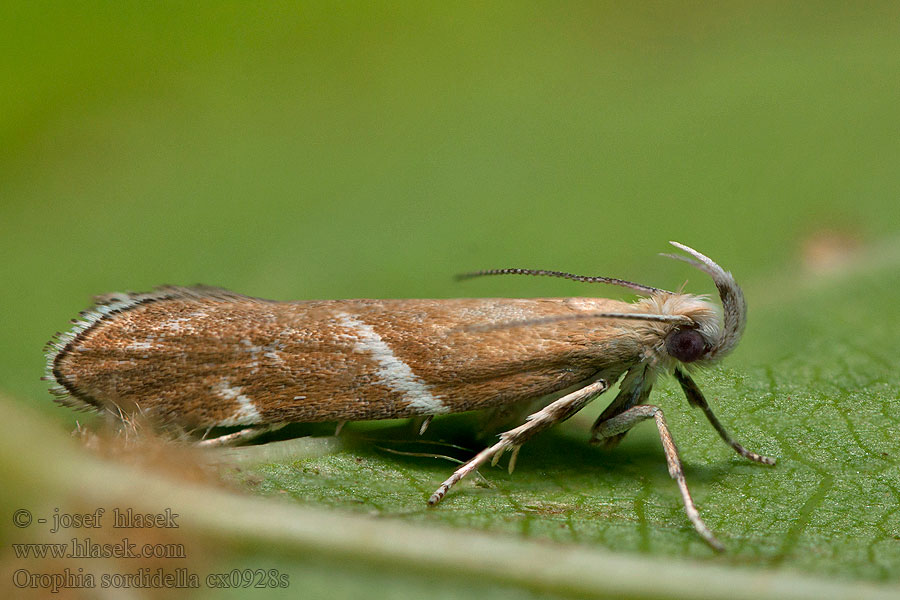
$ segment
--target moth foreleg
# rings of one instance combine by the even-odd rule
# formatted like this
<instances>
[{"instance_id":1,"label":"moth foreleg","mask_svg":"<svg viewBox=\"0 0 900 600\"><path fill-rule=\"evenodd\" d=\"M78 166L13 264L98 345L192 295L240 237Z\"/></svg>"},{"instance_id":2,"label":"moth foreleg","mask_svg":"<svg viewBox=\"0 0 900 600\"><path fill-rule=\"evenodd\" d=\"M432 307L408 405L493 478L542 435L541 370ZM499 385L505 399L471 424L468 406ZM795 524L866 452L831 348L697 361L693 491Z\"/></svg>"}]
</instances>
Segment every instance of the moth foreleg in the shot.
<instances>
[{"instance_id":1,"label":"moth foreleg","mask_svg":"<svg viewBox=\"0 0 900 600\"><path fill-rule=\"evenodd\" d=\"M527 417L525 423L501 434L498 442L482 451L452 474L450 478L443 482L429 499L428 504L433 506L440 502L452 486L489 460L498 458L505 450L513 451L511 466L515 464L518 448L530 438L544 430L571 417L595 397L604 392L610 386L605 380L598 380L551 403L539 411Z\"/></svg>"},{"instance_id":2,"label":"moth foreleg","mask_svg":"<svg viewBox=\"0 0 900 600\"><path fill-rule=\"evenodd\" d=\"M728 433L711 410L698 386L687 374L680 369L675 369L675 376L682 388L690 404L701 409L707 418L723 440L739 454L751 460L768 465L776 465L776 459L771 457L763 456L748 450L731 438Z\"/></svg>"},{"instance_id":3,"label":"moth foreleg","mask_svg":"<svg viewBox=\"0 0 900 600\"><path fill-rule=\"evenodd\" d=\"M199 447L218 447L232 445L248 441L269 432L277 430L288 424L286 423L277 423L265 425L248 427L233 433L223 435L218 437L200 441L195 444Z\"/></svg>"},{"instance_id":4,"label":"moth foreleg","mask_svg":"<svg viewBox=\"0 0 900 600\"><path fill-rule=\"evenodd\" d=\"M596 424L593 430L592 443L627 431L639 423L650 418L655 418L664 451L670 476L675 479L681 493L686 514L696 530L709 545L719 551L723 551L724 547L717 539L701 518L688 489L683 470L674 441L668 428L661 409L653 405L637 405L605 421Z\"/></svg>"}]
</instances>

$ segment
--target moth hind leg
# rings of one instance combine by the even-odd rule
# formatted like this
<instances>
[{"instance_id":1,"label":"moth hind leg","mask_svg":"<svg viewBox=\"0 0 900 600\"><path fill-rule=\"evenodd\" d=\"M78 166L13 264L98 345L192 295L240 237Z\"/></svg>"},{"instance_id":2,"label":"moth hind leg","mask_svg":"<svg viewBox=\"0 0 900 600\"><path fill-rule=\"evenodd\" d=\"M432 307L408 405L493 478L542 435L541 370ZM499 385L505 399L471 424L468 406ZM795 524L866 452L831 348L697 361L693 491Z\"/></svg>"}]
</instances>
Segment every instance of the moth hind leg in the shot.
<instances>
[{"instance_id":1,"label":"moth hind leg","mask_svg":"<svg viewBox=\"0 0 900 600\"><path fill-rule=\"evenodd\" d=\"M525 423L501 434L498 442L483 450L453 473L448 479L444 481L428 500L428 505L433 506L440 502L452 486L491 459L494 464L505 451L511 451L510 470L514 467L519 448L529 439L544 430L571 417L593 399L608 389L609 385L605 380L599 380L566 395L527 417Z\"/></svg>"},{"instance_id":2,"label":"moth hind leg","mask_svg":"<svg viewBox=\"0 0 900 600\"><path fill-rule=\"evenodd\" d=\"M213 438L199 441L195 445L199 447L219 447L235 445L249 441L267 433L283 428L288 423L277 423L273 424L259 425L245 428L238 431Z\"/></svg>"},{"instance_id":3,"label":"moth hind leg","mask_svg":"<svg viewBox=\"0 0 900 600\"><path fill-rule=\"evenodd\" d=\"M484 440L489 439L504 431L524 422L528 416L540 410L563 395L561 394L555 397L543 397L529 400L514 402L491 408L482 410L479 416L479 429L478 438Z\"/></svg>"}]
</instances>

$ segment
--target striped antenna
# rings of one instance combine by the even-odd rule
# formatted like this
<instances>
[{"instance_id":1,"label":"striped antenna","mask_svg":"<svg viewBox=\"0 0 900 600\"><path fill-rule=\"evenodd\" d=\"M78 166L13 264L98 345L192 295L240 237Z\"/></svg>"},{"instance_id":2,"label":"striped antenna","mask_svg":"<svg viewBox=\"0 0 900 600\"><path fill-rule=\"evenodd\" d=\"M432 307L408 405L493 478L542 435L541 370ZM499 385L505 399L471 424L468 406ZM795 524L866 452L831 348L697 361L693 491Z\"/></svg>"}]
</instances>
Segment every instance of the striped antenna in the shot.
<instances>
[{"instance_id":1,"label":"striped antenna","mask_svg":"<svg viewBox=\"0 0 900 600\"><path fill-rule=\"evenodd\" d=\"M629 288L645 294L670 293L665 290L620 279L600 276L587 276L558 271L515 268L507 268L503 269L497 269L485 270L457 275L456 280L464 280L484 276L513 274L518 275L543 276L560 278L587 283L604 283Z\"/></svg>"}]
</instances>

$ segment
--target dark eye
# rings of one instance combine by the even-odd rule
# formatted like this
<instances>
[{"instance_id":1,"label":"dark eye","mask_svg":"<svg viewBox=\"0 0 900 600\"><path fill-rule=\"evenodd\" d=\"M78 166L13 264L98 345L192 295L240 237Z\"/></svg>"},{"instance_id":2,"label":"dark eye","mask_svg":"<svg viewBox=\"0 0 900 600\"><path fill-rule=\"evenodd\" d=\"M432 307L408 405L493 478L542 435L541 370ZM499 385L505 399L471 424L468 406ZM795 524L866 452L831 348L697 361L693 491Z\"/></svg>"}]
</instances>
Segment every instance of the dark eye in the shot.
<instances>
[{"instance_id":1,"label":"dark eye","mask_svg":"<svg viewBox=\"0 0 900 600\"><path fill-rule=\"evenodd\" d=\"M666 341L666 347L668 354L682 362L688 363L696 360L704 353L706 346L704 339L699 332L693 329L682 329L676 331L669 335Z\"/></svg>"}]
</instances>

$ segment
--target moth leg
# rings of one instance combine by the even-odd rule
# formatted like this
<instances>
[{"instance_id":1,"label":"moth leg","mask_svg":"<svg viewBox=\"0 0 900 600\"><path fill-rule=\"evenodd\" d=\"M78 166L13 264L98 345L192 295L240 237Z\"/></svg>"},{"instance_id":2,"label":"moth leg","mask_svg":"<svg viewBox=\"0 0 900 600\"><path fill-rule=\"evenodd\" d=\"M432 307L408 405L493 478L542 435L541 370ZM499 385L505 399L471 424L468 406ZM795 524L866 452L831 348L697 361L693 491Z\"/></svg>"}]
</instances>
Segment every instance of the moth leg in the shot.
<instances>
[{"instance_id":1,"label":"moth leg","mask_svg":"<svg viewBox=\"0 0 900 600\"><path fill-rule=\"evenodd\" d=\"M434 415L420 415L422 416L413 417L411 420L411 424L414 431L419 435L423 435L428 428L433 419Z\"/></svg>"},{"instance_id":2,"label":"moth leg","mask_svg":"<svg viewBox=\"0 0 900 600\"><path fill-rule=\"evenodd\" d=\"M698 386L687 374L680 369L675 369L675 376L684 391L690 405L700 408L723 440L734 449L737 453L746 458L767 465L776 465L776 459L771 457L763 456L748 450L732 439L726 430L713 413Z\"/></svg>"},{"instance_id":3,"label":"moth leg","mask_svg":"<svg viewBox=\"0 0 900 600\"><path fill-rule=\"evenodd\" d=\"M452 486L492 458L497 459L505 450L513 450L513 456L510 467L514 466L518 448L533 436L550 427L569 418L594 398L608 389L609 385L605 380L598 380L553 402L537 412L527 417L526 422L520 426L500 434L500 441L483 450L457 470L445 481L440 486L428 500L428 504L433 506L440 502Z\"/></svg>"},{"instance_id":4,"label":"moth leg","mask_svg":"<svg viewBox=\"0 0 900 600\"><path fill-rule=\"evenodd\" d=\"M498 433L516 426L524 421L531 414L537 412L562 395L555 397L545 397L511 403L483 410L479 416L479 426L482 430L478 433L480 439L492 438Z\"/></svg>"},{"instance_id":5,"label":"moth leg","mask_svg":"<svg viewBox=\"0 0 900 600\"><path fill-rule=\"evenodd\" d=\"M718 551L724 551L724 547L714 535L701 518L688 489L683 470L674 441L668 428L661 409L653 405L637 405L605 421L596 424L592 432L592 443L614 436L627 431L639 423L650 418L655 418L664 451L670 476L676 481L680 491L687 516L700 536L713 548Z\"/></svg>"},{"instance_id":6,"label":"moth leg","mask_svg":"<svg viewBox=\"0 0 900 600\"><path fill-rule=\"evenodd\" d=\"M202 447L219 447L226 446L248 441L267 433L284 427L288 423L278 423L265 425L248 427L233 433L227 434L214 438L197 442L195 446Z\"/></svg>"}]
</instances>

